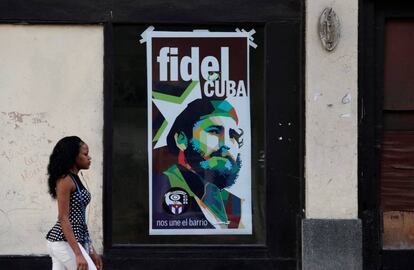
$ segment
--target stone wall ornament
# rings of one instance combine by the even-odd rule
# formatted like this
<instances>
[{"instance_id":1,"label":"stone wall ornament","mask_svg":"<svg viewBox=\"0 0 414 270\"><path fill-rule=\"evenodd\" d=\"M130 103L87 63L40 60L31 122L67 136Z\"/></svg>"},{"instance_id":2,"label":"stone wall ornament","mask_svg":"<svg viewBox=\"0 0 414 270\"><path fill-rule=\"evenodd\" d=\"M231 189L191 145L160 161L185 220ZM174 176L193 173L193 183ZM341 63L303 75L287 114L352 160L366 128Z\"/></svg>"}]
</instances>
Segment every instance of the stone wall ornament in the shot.
<instances>
[{"instance_id":1,"label":"stone wall ornament","mask_svg":"<svg viewBox=\"0 0 414 270\"><path fill-rule=\"evenodd\" d=\"M319 20L319 24L318 28L321 41L324 47L328 51L333 51L337 45L339 41L340 35L340 22L338 17L332 8L325 8L322 13Z\"/></svg>"}]
</instances>

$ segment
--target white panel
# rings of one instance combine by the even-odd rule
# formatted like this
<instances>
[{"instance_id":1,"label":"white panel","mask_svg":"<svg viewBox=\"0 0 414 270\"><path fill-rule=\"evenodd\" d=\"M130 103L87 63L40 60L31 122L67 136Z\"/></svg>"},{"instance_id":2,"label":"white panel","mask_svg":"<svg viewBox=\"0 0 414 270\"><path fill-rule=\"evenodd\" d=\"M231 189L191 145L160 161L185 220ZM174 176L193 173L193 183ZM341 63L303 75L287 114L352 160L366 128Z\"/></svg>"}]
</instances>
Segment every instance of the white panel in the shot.
<instances>
[{"instance_id":1,"label":"white panel","mask_svg":"<svg viewBox=\"0 0 414 270\"><path fill-rule=\"evenodd\" d=\"M45 235L57 220L56 202L52 200L47 191L47 182L46 169L51 151L58 140L66 135L78 135L89 145L92 164L90 170L83 173L93 197L89 211L89 226L97 249L102 251L102 203L103 119L103 28L99 26L34 26L0 25L0 173L0 254L24 255L29 254L46 254Z\"/></svg>"},{"instance_id":2,"label":"white panel","mask_svg":"<svg viewBox=\"0 0 414 270\"><path fill-rule=\"evenodd\" d=\"M306 156L305 160L306 194L306 218L357 218L357 115L357 107L358 95L357 91L358 7L358 0L345 1L308 0L306 14L306 127ZM338 45L334 51L328 52L322 47L317 27L321 13L327 7L332 7L339 17L341 24L341 38Z\"/></svg>"}]
</instances>

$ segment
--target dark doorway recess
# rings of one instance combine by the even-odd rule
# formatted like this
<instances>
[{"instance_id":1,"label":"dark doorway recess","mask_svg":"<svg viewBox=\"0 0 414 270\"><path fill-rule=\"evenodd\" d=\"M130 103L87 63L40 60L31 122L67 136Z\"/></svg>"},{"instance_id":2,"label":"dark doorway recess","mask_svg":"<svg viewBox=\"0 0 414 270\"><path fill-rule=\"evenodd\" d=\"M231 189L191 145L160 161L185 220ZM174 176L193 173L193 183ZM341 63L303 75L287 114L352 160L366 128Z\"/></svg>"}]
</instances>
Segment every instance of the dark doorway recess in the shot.
<instances>
[{"instance_id":1,"label":"dark doorway recess","mask_svg":"<svg viewBox=\"0 0 414 270\"><path fill-rule=\"evenodd\" d=\"M413 46L409 36L414 30L414 4L401 1L362 1L360 8L360 27L359 85L359 215L363 221L364 269L411 269L414 264L414 253L412 240L414 229L413 215L414 207L413 193L414 189L413 173L414 163L414 131L413 121L414 113L414 89L412 85L412 71L414 67L414 59L412 55Z\"/></svg>"}]
</instances>

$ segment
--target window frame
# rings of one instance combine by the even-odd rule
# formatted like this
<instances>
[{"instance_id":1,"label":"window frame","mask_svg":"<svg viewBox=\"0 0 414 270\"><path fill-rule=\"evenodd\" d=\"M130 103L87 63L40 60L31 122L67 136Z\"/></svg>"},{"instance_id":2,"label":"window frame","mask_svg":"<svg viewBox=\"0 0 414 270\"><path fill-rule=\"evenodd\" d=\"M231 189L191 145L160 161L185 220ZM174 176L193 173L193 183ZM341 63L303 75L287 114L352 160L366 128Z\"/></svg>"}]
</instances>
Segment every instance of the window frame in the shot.
<instances>
[{"instance_id":1,"label":"window frame","mask_svg":"<svg viewBox=\"0 0 414 270\"><path fill-rule=\"evenodd\" d=\"M301 63L301 55L299 46L293 48L288 44L283 44L278 41L278 37L288 35L299 45L301 41L300 30L301 25L296 21L290 22L273 22L265 24L265 56L267 64L265 68L265 95L268 102L264 104L265 112L265 127L266 137L265 148L266 198L266 243L262 245L159 245L145 244L141 245L113 244L112 239L112 214L110 210L112 205L111 191L112 187L111 177L112 173L112 115L113 111L112 104L113 99L112 95L114 78L113 39L114 24L110 23L105 25L105 63L104 127L104 184L104 241L105 257L113 264L117 264L120 258L129 257L143 265L149 258L158 259L179 258L189 265L204 269L205 265L202 261L207 260L214 265L222 264L223 258L233 258L248 265L255 266L260 262L259 269L265 269L271 265L280 265L281 269L295 269L300 262L300 225L302 217L303 188L303 155L300 154L303 148L303 121L301 116L303 101L299 98L302 94ZM294 62L299 64L288 69L283 65L273 63L293 61L292 51L296 51ZM279 133L281 137L289 138L289 142L283 143L274 135ZM269 106L268 101L276 101L278 106ZM276 153L292 153L293 147L295 155L281 155ZM285 127L275 124L275 120L286 124ZM279 119L273 119L271 115L279 115ZM281 181L269 181L276 178ZM191 258L202 258L196 261ZM285 92L281 89L291 89ZM279 75L269 76L276 73ZM160 262L159 267L164 264ZM279 87L270 87L275 85ZM280 90L271 90L275 88Z\"/></svg>"}]
</instances>

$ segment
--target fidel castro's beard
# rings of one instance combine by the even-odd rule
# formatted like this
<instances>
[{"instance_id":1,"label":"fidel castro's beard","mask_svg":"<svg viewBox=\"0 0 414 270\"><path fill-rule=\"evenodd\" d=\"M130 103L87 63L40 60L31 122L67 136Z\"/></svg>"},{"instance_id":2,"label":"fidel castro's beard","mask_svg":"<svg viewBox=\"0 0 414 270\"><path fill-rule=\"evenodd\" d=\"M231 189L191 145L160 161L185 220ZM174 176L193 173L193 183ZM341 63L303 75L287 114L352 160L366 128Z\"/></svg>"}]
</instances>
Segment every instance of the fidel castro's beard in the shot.
<instances>
[{"instance_id":1,"label":"fidel castro's beard","mask_svg":"<svg viewBox=\"0 0 414 270\"><path fill-rule=\"evenodd\" d=\"M209 155L209 159L206 161L203 157L204 153L195 147L192 141L190 139L190 145L184 152L185 157L187 162L196 173L202 180L204 184L208 183L212 183L216 185L219 189L227 188L231 186L235 183L242 165L240 154L238 154L236 160L232 159L227 153L227 150L223 150L223 147ZM220 158L221 163L225 162L225 166L221 166L223 168L217 168L220 166L213 167L211 165L212 158L216 158L214 157Z\"/></svg>"}]
</instances>

